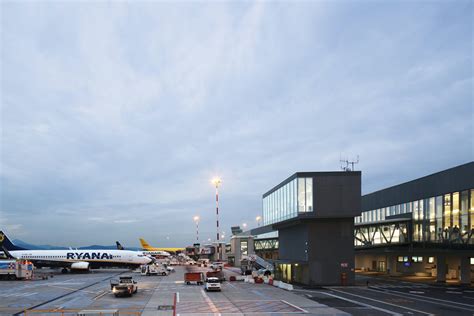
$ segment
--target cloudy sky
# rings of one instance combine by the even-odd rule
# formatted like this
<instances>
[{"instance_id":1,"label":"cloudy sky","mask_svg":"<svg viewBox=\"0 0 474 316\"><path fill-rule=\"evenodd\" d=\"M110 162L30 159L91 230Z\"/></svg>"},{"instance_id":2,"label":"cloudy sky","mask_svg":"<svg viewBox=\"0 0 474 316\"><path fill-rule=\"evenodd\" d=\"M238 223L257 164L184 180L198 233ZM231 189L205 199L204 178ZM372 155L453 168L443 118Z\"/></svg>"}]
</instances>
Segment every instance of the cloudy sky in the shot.
<instances>
[{"instance_id":1,"label":"cloudy sky","mask_svg":"<svg viewBox=\"0 0 474 316\"><path fill-rule=\"evenodd\" d=\"M221 175L221 224L229 235L230 226L245 222L255 226L255 217L261 213L261 194L296 171L340 170L339 157L361 157L357 169L363 171L363 189L366 193L473 160L473 66L472 1L402 1L210 2L121 2L1 1L1 116L0 227L12 237L31 242L77 246L94 243L111 244L118 239L125 245L138 245L138 237L145 237L151 243L164 246L182 246L194 242L193 215L201 215L201 238L215 237L214 189L209 180L215 175Z\"/></svg>"}]
</instances>

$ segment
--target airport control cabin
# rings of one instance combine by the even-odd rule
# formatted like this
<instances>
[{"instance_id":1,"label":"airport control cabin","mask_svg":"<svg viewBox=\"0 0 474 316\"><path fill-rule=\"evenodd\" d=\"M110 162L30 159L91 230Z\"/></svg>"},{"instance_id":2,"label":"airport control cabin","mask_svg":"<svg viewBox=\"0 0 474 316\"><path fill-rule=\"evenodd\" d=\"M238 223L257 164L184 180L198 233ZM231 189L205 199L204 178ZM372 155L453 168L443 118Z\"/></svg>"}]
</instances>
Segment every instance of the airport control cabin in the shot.
<instances>
[{"instance_id":1,"label":"airport control cabin","mask_svg":"<svg viewBox=\"0 0 474 316\"><path fill-rule=\"evenodd\" d=\"M277 277L288 282L311 285L330 284L352 284L354 275L353 270L375 272L398 276L433 277L439 282L450 280L466 284L474 281L474 162L462 165L365 195L360 197L360 172L297 173L263 195L263 226L244 232L238 232L233 235L228 253L229 261L238 267L241 256L254 253L267 261L275 263ZM342 273L346 273L344 283L341 277Z\"/></svg>"},{"instance_id":2,"label":"airport control cabin","mask_svg":"<svg viewBox=\"0 0 474 316\"><path fill-rule=\"evenodd\" d=\"M263 226L246 232L239 233L232 235L230 250L227 256L230 262L237 266L243 256L255 253L266 260L275 263L275 277L286 282L314 286L319 285L354 284L354 248L353 243L354 217L360 215L361 203L361 172L349 172L300 172L293 175L263 195L262 206Z\"/></svg>"}]
</instances>

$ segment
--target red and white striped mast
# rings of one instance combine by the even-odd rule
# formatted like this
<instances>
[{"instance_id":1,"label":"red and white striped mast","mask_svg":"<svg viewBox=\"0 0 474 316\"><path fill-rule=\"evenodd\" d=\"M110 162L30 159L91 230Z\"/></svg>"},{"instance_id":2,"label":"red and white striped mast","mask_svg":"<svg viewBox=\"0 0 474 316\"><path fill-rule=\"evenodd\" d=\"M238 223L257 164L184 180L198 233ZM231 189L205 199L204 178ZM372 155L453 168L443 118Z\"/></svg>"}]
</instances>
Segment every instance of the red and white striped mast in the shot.
<instances>
[{"instance_id":1,"label":"red and white striped mast","mask_svg":"<svg viewBox=\"0 0 474 316\"><path fill-rule=\"evenodd\" d=\"M216 190L216 220L217 236L216 234L217 240L217 258L219 262L221 258L220 249L220 237L219 218L219 194L218 190L219 186L221 183L222 182L220 178L217 177L213 179L212 182L215 186Z\"/></svg>"}]
</instances>

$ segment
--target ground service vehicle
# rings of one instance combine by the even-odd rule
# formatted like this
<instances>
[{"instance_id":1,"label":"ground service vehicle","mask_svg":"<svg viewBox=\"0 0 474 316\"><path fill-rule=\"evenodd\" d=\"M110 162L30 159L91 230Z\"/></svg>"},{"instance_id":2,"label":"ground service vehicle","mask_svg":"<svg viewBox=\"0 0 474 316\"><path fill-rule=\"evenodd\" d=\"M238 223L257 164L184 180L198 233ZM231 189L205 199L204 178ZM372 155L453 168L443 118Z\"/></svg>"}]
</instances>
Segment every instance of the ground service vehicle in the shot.
<instances>
[{"instance_id":1,"label":"ground service vehicle","mask_svg":"<svg viewBox=\"0 0 474 316\"><path fill-rule=\"evenodd\" d=\"M0 260L0 279L14 280L18 279L27 280L32 279L34 266L31 262L19 260Z\"/></svg>"},{"instance_id":2,"label":"ground service vehicle","mask_svg":"<svg viewBox=\"0 0 474 316\"><path fill-rule=\"evenodd\" d=\"M208 259L199 259L197 263L198 263L198 265L206 267L210 264L210 260Z\"/></svg>"},{"instance_id":3,"label":"ground service vehicle","mask_svg":"<svg viewBox=\"0 0 474 316\"><path fill-rule=\"evenodd\" d=\"M143 265L141 268L141 275L144 275L148 276L153 275L161 275L165 276L169 273L167 269L160 265L156 265L154 264L152 265Z\"/></svg>"},{"instance_id":4,"label":"ground service vehicle","mask_svg":"<svg viewBox=\"0 0 474 316\"><path fill-rule=\"evenodd\" d=\"M219 269L222 270L224 266L224 263L222 262L214 262L210 265L210 269L211 268L215 270Z\"/></svg>"},{"instance_id":5,"label":"ground service vehicle","mask_svg":"<svg viewBox=\"0 0 474 316\"><path fill-rule=\"evenodd\" d=\"M111 280L111 289L115 297L122 296L131 296L136 293L137 293L138 289L137 281L133 280L134 279L130 276L124 276L119 278L119 280Z\"/></svg>"},{"instance_id":6,"label":"ground service vehicle","mask_svg":"<svg viewBox=\"0 0 474 316\"><path fill-rule=\"evenodd\" d=\"M224 281L225 279L224 272L223 274L222 270L216 270L214 271L210 271L206 272L206 278L216 278L220 281Z\"/></svg>"},{"instance_id":7,"label":"ground service vehicle","mask_svg":"<svg viewBox=\"0 0 474 316\"><path fill-rule=\"evenodd\" d=\"M219 279L215 277L210 277L206 279L205 288L206 291L221 291L221 285Z\"/></svg>"},{"instance_id":8,"label":"ground service vehicle","mask_svg":"<svg viewBox=\"0 0 474 316\"><path fill-rule=\"evenodd\" d=\"M202 272L186 272L184 276L185 280L184 280L187 285L191 284L192 282L196 282L197 285L202 285L204 282L204 276Z\"/></svg>"}]
</instances>

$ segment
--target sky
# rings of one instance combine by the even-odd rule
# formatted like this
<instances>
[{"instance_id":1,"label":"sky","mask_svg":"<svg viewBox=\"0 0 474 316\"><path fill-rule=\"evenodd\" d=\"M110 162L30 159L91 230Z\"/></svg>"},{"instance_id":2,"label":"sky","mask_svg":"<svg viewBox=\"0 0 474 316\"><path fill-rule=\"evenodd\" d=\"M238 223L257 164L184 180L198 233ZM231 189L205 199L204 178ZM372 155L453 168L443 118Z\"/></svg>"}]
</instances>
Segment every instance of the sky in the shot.
<instances>
[{"instance_id":1,"label":"sky","mask_svg":"<svg viewBox=\"0 0 474 316\"><path fill-rule=\"evenodd\" d=\"M261 214L262 194L295 172L341 170L340 158L361 159L355 170L362 170L362 189L365 194L473 160L474 111L473 106L473 1L269 1L261 2L173 1L113 2L91 1L1 1L1 112L0 227L13 239L18 238L31 243L74 246L93 244L111 245L118 239L126 246L138 246L139 236L157 246L187 246L195 241L194 215L200 215L200 241L215 237L215 189L210 181L216 175L221 176L220 199L221 226L228 239L231 226L246 223L253 228L256 216Z\"/></svg>"}]
</instances>

